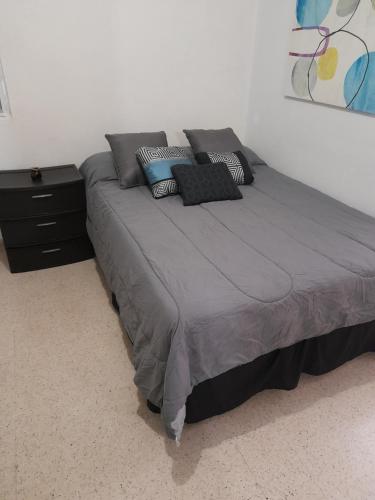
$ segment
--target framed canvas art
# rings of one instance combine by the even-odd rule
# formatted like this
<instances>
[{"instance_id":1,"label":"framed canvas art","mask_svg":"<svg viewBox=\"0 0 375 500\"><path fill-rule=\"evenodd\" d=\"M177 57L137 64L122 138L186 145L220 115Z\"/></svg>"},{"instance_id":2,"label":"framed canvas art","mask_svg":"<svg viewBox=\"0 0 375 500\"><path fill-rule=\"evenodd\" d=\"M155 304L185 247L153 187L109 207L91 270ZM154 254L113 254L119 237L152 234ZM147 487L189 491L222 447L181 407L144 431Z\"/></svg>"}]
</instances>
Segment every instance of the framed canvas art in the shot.
<instances>
[{"instance_id":1,"label":"framed canvas art","mask_svg":"<svg viewBox=\"0 0 375 500\"><path fill-rule=\"evenodd\" d=\"M0 117L5 117L10 115L10 110L8 97L5 79L1 63L1 60L0 63Z\"/></svg>"},{"instance_id":2,"label":"framed canvas art","mask_svg":"<svg viewBox=\"0 0 375 500\"><path fill-rule=\"evenodd\" d=\"M295 0L295 5L289 45L287 91L288 96L310 101L328 104L359 112L375 114L375 0Z\"/></svg>"}]
</instances>

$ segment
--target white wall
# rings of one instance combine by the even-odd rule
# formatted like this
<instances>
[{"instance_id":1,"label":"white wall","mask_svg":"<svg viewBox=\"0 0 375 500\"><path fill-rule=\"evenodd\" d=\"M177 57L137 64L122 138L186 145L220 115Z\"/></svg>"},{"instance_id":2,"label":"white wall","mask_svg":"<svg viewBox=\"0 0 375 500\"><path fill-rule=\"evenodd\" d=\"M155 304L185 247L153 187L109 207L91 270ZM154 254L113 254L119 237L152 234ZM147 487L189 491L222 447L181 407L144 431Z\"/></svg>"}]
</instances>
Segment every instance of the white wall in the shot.
<instances>
[{"instance_id":1,"label":"white wall","mask_svg":"<svg viewBox=\"0 0 375 500\"><path fill-rule=\"evenodd\" d=\"M247 136L247 141L273 167L371 215L375 215L375 163L374 159L375 133L375 117L357 114L321 105L284 98L284 88L286 64L286 57L288 50L288 34L292 21L292 10L295 5L295 0L258 0L258 9L254 65L252 72L252 79Z\"/></svg>"},{"instance_id":2,"label":"white wall","mask_svg":"<svg viewBox=\"0 0 375 500\"><path fill-rule=\"evenodd\" d=\"M12 119L0 119L0 169L74 162L80 164L89 154L109 148L103 134L110 132L167 130L171 144L182 142L181 128L189 127L218 127L232 125L243 138L245 132L253 37L255 0L118 0L0 0L0 53L3 63L12 111Z\"/></svg>"}]
</instances>

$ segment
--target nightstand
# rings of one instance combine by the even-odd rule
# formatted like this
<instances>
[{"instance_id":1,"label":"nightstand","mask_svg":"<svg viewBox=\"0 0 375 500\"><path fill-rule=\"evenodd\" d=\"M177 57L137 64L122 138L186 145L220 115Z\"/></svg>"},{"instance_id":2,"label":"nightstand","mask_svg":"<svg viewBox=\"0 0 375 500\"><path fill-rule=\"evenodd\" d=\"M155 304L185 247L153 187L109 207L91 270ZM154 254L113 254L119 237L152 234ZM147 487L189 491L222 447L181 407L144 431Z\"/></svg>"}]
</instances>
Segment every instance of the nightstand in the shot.
<instances>
[{"instance_id":1,"label":"nightstand","mask_svg":"<svg viewBox=\"0 0 375 500\"><path fill-rule=\"evenodd\" d=\"M6 249L11 272L16 273L46 268L68 264L88 259L94 257L94 252L86 231L86 204L84 180L74 164L61 166L42 168L42 179L33 181L30 175L30 169L0 171L0 225Z\"/></svg>"}]
</instances>

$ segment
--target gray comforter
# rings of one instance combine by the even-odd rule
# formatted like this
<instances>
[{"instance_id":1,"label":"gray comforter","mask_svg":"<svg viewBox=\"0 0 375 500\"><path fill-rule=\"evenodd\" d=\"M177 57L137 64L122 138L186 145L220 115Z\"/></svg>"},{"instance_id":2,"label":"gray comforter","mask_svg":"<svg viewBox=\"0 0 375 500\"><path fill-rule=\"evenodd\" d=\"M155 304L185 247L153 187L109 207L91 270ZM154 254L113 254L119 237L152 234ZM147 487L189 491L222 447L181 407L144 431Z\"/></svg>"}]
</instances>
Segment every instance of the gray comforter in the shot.
<instances>
[{"instance_id":1,"label":"gray comforter","mask_svg":"<svg viewBox=\"0 0 375 500\"><path fill-rule=\"evenodd\" d=\"M258 168L254 185L241 187L244 200L212 203L193 207L184 207L179 196L154 201L147 187L121 190L117 181L97 182L88 189L88 229L96 250L98 259L111 289L117 296L122 321L134 344L135 382L145 398L161 408L168 435L179 440L183 428L186 400L195 385L272 351L309 338L326 334L336 329L375 320L375 220L265 166Z\"/></svg>"}]
</instances>

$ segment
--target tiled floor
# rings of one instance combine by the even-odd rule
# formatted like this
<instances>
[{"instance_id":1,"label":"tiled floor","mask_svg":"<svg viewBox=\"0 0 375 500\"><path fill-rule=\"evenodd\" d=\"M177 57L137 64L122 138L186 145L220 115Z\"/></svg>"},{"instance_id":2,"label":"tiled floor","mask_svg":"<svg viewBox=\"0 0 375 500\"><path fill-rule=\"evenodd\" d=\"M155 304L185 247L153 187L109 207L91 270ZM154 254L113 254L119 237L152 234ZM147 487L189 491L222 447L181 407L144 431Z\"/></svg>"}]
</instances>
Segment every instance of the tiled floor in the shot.
<instances>
[{"instance_id":1,"label":"tiled floor","mask_svg":"<svg viewBox=\"0 0 375 500\"><path fill-rule=\"evenodd\" d=\"M230 413L186 428L180 449L166 439L158 416L148 412L132 381L131 351L93 261L31 273L11 275L6 268L4 252L0 249L0 500L64 499L68 500L167 499L229 499L364 500L375 499L375 354L365 355L330 374L319 378L304 376L297 390L291 392L267 391Z\"/></svg>"}]
</instances>

